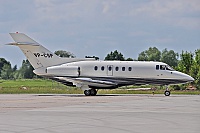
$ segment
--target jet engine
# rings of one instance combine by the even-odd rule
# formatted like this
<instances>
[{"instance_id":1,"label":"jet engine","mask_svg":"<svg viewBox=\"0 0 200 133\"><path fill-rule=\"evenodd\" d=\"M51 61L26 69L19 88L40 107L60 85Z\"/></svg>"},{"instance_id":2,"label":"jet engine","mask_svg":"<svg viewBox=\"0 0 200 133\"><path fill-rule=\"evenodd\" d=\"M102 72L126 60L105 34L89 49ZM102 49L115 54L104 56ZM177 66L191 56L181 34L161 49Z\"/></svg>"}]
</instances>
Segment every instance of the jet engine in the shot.
<instances>
[{"instance_id":1,"label":"jet engine","mask_svg":"<svg viewBox=\"0 0 200 133\"><path fill-rule=\"evenodd\" d=\"M52 67L47 67L46 72L48 75L63 76L69 76L78 77L80 74L80 68L77 66L50 66Z\"/></svg>"}]
</instances>

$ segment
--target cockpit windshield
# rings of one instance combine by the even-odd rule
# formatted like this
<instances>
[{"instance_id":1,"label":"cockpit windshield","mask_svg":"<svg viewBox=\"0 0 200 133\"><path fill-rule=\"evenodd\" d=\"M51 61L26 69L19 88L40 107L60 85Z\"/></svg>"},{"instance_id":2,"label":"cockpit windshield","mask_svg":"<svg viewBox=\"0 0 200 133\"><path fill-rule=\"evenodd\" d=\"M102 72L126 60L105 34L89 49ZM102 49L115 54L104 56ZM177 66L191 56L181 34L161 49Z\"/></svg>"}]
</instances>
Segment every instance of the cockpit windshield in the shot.
<instances>
[{"instance_id":1,"label":"cockpit windshield","mask_svg":"<svg viewBox=\"0 0 200 133\"><path fill-rule=\"evenodd\" d=\"M172 69L168 64L166 67L166 70L174 71L173 67Z\"/></svg>"}]
</instances>

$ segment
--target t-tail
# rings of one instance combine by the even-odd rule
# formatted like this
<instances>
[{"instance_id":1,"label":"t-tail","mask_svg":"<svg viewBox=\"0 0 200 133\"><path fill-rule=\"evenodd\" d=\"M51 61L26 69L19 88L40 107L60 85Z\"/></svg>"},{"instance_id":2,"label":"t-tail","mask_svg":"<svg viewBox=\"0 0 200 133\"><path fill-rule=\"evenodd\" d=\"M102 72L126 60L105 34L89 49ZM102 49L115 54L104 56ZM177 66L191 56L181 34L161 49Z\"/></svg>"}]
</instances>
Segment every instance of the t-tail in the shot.
<instances>
[{"instance_id":1,"label":"t-tail","mask_svg":"<svg viewBox=\"0 0 200 133\"><path fill-rule=\"evenodd\" d=\"M94 60L92 59L87 59L67 58L61 58L56 55L41 45L37 42L32 39L26 35L22 33L10 33L11 36L15 42L13 43L9 43L9 45L15 45L19 47L22 51L33 67L35 69L41 68L45 68L51 66L60 65L64 63L74 62L79 61L90 60Z\"/></svg>"}]
</instances>

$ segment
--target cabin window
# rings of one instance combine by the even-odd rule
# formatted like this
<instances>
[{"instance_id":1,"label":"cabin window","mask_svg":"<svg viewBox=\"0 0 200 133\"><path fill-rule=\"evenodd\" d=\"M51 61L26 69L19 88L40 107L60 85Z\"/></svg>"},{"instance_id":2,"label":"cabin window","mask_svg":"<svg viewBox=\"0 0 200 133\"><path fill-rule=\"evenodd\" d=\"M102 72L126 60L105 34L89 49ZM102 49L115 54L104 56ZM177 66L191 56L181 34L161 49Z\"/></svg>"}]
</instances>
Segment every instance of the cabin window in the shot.
<instances>
[{"instance_id":1,"label":"cabin window","mask_svg":"<svg viewBox=\"0 0 200 133\"><path fill-rule=\"evenodd\" d=\"M166 66L164 65L160 65L160 70L165 70Z\"/></svg>"},{"instance_id":2,"label":"cabin window","mask_svg":"<svg viewBox=\"0 0 200 133\"><path fill-rule=\"evenodd\" d=\"M109 65L108 70L111 71L112 69L111 65L110 67Z\"/></svg>"},{"instance_id":3,"label":"cabin window","mask_svg":"<svg viewBox=\"0 0 200 133\"><path fill-rule=\"evenodd\" d=\"M119 69L119 67L115 67L115 70L118 71Z\"/></svg>"},{"instance_id":4,"label":"cabin window","mask_svg":"<svg viewBox=\"0 0 200 133\"><path fill-rule=\"evenodd\" d=\"M156 65L156 70L159 70L159 65Z\"/></svg>"},{"instance_id":5,"label":"cabin window","mask_svg":"<svg viewBox=\"0 0 200 133\"><path fill-rule=\"evenodd\" d=\"M125 67L122 67L122 71L125 71Z\"/></svg>"},{"instance_id":6,"label":"cabin window","mask_svg":"<svg viewBox=\"0 0 200 133\"><path fill-rule=\"evenodd\" d=\"M94 70L97 71L98 69L97 65L96 67L95 65Z\"/></svg>"},{"instance_id":7,"label":"cabin window","mask_svg":"<svg viewBox=\"0 0 200 133\"><path fill-rule=\"evenodd\" d=\"M128 70L131 71L132 71L132 67L128 67Z\"/></svg>"},{"instance_id":8,"label":"cabin window","mask_svg":"<svg viewBox=\"0 0 200 133\"><path fill-rule=\"evenodd\" d=\"M102 65L101 70L104 71L105 67L103 66Z\"/></svg>"}]
</instances>

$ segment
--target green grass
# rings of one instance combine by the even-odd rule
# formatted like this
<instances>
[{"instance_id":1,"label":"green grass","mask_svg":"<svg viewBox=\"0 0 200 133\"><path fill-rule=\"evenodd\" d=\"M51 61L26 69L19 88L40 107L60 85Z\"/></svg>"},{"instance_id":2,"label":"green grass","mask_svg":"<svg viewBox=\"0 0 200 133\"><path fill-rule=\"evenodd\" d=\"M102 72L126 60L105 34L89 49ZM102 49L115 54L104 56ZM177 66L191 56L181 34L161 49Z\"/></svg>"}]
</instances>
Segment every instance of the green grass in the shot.
<instances>
[{"instance_id":1,"label":"green grass","mask_svg":"<svg viewBox=\"0 0 200 133\"><path fill-rule=\"evenodd\" d=\"M57 94L67 94L78 93L82 93L82 91L81 90L76 88L68 87L57 82L51 80L33 79L22 79L18 80L0 80L0 94L46 94L50 93Z\"/></svg>"},{"instance_id":2,"label":"green grass","mask_svg":"<svg viewBox=\"0 0 200 133\"><path fill-rule=\"evenodd\" d=\"M36 86L45 87L51 87L53 83L55 84L55 82L52 83L52 81L50 80L34 79L20 79L16 80L0 80L0 87L3 88L16 88L24 86L31 87L38 87Z\"/></svg>"},{"instance_id":3,"label":"green grass","mask_svg":"<svg viewBox=\"0 0 200 133\"><path fill-rule=\"evenodd\" d=\"M81 89L74 87L68 87L57 82L51 80L35 79L20 79L18 80L0 80L0 94L83 94L83 92ZM126 89L133 88L137 88L141 87L143 88L147 87L150 88L151 86L130 86L126 87L121 87L120 89L106 90L100 90L99 89L98 94L154 94L163 94L165 90L161 89L157 89L156 91L148 90L143 91L141 90L128 90ZM200 95L200 91L196 90L197 91L176 91L172 90L171 93L172 94L183 94Z\"/></svg>"}]
</instances>

